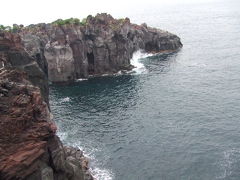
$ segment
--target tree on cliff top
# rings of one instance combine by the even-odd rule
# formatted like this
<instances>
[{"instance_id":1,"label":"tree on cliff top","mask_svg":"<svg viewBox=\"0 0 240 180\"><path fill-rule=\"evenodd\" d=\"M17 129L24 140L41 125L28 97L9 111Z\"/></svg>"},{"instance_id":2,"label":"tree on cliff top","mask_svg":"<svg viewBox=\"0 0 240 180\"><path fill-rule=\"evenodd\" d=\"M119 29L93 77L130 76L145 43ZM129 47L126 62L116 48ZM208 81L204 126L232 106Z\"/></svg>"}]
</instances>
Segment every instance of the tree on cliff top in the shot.
<instances>
[{"instance_id":1,"label":"tree on cliff top","mask_svg":"<svg viewBox=\"0 0 240 180\"><path fill-rule=\"evenodd\" d=\"M11 26L8 26L0 25L0 30L5 31L12 32L13 33L17 33L19 29L23 28L25 26L21 25L13 24L12 28Z\"/></svg>"}]
</instances>

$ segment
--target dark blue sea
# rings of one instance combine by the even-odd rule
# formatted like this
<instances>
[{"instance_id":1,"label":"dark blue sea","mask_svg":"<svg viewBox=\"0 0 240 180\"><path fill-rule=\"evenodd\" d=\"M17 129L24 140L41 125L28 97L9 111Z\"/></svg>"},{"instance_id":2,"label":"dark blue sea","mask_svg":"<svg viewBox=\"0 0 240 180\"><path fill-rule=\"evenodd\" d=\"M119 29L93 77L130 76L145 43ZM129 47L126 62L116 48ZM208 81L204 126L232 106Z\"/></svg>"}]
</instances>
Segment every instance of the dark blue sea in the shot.
<instances>
[{"instance_id":1,"label":"dark blue sea","mask_svg":"<svg viewBox=\"0 0 240 180\"><path fill-rule=\"evenodd\" d=\"M66 145L79 146L90 160L91 171L98 180L240 180L240 174L240 1L228 0L220 1L197 3L198 2L138 7L131 11L119 13L119 17L128 16L132 22L140 24L145 22L150 26L157 27L171 32L180 36L184 46L180 51L175 53L153 55L135 52L132 62L137 68L130 74L99 77L77 82L70 86L51 86L50 92L51 108L58 128L58 134Z\"/></svg>"}]
</instances>

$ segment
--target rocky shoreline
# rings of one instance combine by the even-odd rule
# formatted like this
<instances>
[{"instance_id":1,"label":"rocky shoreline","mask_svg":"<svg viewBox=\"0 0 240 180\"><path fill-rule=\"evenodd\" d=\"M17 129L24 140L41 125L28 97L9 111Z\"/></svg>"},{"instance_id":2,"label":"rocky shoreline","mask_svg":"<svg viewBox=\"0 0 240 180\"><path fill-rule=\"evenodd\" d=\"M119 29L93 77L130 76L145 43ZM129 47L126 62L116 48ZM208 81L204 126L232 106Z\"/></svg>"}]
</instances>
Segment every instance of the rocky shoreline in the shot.
<instances>
[{"instance_id":1,"label":"rocky shoreline","mask_svg":"<svg viewBox=\"0 0 240 180\"><path fill-rule=\"evenodd\" d=\"M41 69L33 58L29 57L22 47L18 35L2 32L0 35L0 60L4 63L4 67L0 68L0 152L0 179L8 180L9 179L32 179L36 180L55 179L69 179L92 180L93 178L89 172L88 161L83 155L82 151L76 148L70 147L64 147L56 134L57 129L51 117L48 104L48 81ZM45 87L47 91L45 93Z\"/></svg>"},{"instance_id":2,"label":"rocky shoreline","mask_svg":"<svg viewBox=\"0 0 240 180\"><path fill-rule=\"evenodd\" d=\"M98 14L96 17L88 16L86 20L85 24L41 24L24 27L19 28L15 33L0 31L0 179L53 180L94 180L93 176L89 173L88 161L84 156L81 150L73 147L64 147L56 133L57 129L50 112L49 101L49 81L53 83L69 83L81 78L87 78L91 76L97 76L109 73L111 74L120 71L131 70L133 67L130 63L133 53L138 50L142 49L148 52L156 53L160 52L175 51L182 47L181 41L177 36L170 33L153 28L147 27L147 24L139 25L131 24L128 18L117 20L106 14Z\"/></svg>"}]
</instances>

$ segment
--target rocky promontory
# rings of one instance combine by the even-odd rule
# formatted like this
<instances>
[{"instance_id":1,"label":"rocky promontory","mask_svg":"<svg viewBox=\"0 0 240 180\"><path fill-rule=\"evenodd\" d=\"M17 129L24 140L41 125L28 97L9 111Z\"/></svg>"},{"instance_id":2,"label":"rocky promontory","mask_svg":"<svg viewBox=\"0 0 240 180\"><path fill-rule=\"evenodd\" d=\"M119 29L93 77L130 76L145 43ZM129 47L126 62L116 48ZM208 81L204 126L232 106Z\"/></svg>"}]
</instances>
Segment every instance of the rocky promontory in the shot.
<instances>
[{"instance_id":1,"label":"rocky promontory","mask_svg":"<svg viewBox=\"0 0 240 180\"><path fill-rule=\"evenodd\" d=\"M21 40L19 36L10 33L0 32L0 179L7 180L23 179L30 180L91 180L93 179L88 170L88 162L79 149L71 147L64 147L56 134L57 129L51 117L48 104L48 82L47 78L35 60L26 53L21 45Z\"/></svg>"},{"instance_id":2,"label":"rocky promontory","mask_svg":"<svg viewBox=\"0 0 240 180\"><path fill-rule=\"evenodd\" d=\"M128 18L118 20L107 14L99 14L94 17L89 15L82 23L76 19L69 21L65 21L59 20L52 23L32 25L25 27L21 26L14 29L14 32L0 31L0 179L9 180L15 179L38 180L94 180L89 171L88 162L81 150L73 147L64 147L56 133L57 129L51 116L49 104L49 89L48 85L49 81L53 83L65 83L74 82L76 79L115 73L122 70L130 70L134 67L130 64L130 60L134 52L141 49L151 53L168 52L175 51L182 47L180 38L171 33L154 28L149 27L145 24L140 25L132 24Z\"/></svg>"},{"instance_id":3,"label":"rocky promontory","mask_svg":"<svg viewBox=\"0 0 240 180\"><path fill-rule=\"evenodd\" d=\"M104 74L111 74L123 70L130 70L134 67L130 63L133 53L138 50L144 50L147 52L156 53L166 51L175 51L182 47L182 44L179 37L171 33L154 28L149 27L145 24L140 25L132 24L128 18L122 19L115 19L110 15L104 13L102 14L98 14L94 17L89 15L83 22L73 21L74 22L68 21L65 22L60 20L47 24L43 24L31 25L27 27L21 28L18 31L21 37L24 46L29 55L36 59L42 69L48 76L50 81L54 83L67 82L72 82L80 78L87 78L90 76L96 76Z\"/></svg>"}]
</instances>

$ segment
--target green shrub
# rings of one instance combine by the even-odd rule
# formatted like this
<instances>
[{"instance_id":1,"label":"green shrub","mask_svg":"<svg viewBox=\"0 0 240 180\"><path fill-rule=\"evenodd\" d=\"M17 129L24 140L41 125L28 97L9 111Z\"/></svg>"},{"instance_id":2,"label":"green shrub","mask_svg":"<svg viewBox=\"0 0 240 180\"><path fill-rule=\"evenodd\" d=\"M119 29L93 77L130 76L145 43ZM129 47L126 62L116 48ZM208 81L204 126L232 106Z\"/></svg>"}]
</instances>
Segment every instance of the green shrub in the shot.
<instances>
[{"instance_id":1,"label":"green shrub","mask_svg":"<svg viewBox=\"0 0 240 180\"><path fill-rule=\"evenodd\" d=\"M52 24L60 25L64 25L64 21L61 19L57 19L57 20L52 22Z\"/></svg>"},{"instance_id":2,"label":"green shrub","mask_svg":"<svg viewBox=\"0 0 240 180\"><path fill-rule=\"evenodd\" d=\"M60 25L73 24L79 25L80 24L80 20L77 18L71 18L67 19L64 20L62 19L55 20L57 21L52 22L52 24Z\"/></svg>"},{"instance_id":3,"label":"green shrub","mask_svg":"<svg viewBox=\"0 0 240 180\"><path fill-rule=\"evenodd\" d=\"M18 32L19 28L19 26L15 24L14 24L11 30L11 32L16 33Z\"/></svg>"},{"instance_id":4,"label":"green shrub","mask_svg":"<svg viewBox=\"0 0 240 180\"><path fill-rule=\"evenodd\" d=\"M74 19L72 20L74 24L79 25L80 23L80 19L76 18L72 18Z\"/></svg>"},{"instance_id":5,"label":"green shrub","mask_svg":"<svg viewBox=\"0 0 240 180\"><path fill-rule=\"evenodd\" d=\"M0 25L0 30L10 32L16 33L18 29L19 29L17 25L13 25L13 27L9 26Z\"/></svg>"},{"instance_id":6,"label":"green shrub","mask_svg":"<svg viewBox=\"0 0 240 180\"><path fill-rule=\"evenodd\" d=\"M86 25L87 21L87 18L83 18L85 19L82 19L81 24L82 25Z\"/></svg>"},{"instance_id":7,"label":"green shrub","mask_svg":"<svg viewBox=\"0 0 240 180\"><path fill-rule=\"evenodd\" d=\"M5 31L6 27L2 25L0 25L0 30Z\"/></svg>"}]
</instances>

